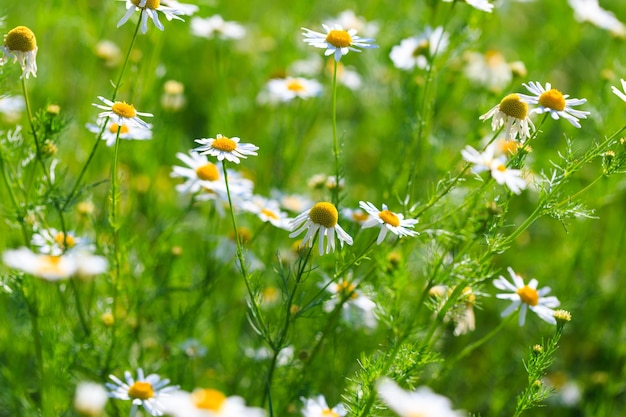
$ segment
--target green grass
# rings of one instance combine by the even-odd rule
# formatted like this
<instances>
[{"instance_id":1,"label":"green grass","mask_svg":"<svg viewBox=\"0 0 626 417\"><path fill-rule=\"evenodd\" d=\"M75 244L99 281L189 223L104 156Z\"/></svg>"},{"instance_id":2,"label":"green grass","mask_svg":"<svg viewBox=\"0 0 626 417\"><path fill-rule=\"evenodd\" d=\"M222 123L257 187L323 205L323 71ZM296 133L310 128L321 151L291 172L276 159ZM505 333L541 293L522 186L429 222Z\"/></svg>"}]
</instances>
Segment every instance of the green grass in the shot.
<instances>
[{"instance_id":1,"label":"green grass","mask_svg":"<svg viewBox=\"0 0 626 417\"><path fill-rule=\"evenodd\" d=\"M26 113L20 116L24 145L13 150L6 137L16 124L0 121L0 149L6 181L0 184L2 251L28 245L36 228L64 228L93 241L96 253L109 259L109 271L92 278L51 282L2 266L0 301L0 416L74 416L72 397L79 381L109 382L108 376L140 367L190 391L198 387L215 388L277 416L301 415L302 399L323 394L331 406L342 400L353 416L393 415L372 391L378 378L387 375L409 390L423 384L450 398L455 408L483 416L517 415L516 398L528 388L542 406L523 413L534 416L618 416L626 412L624 396L624 295L621 289L624 270L624 148L620 142L625 104L609 90L625 76L624 41L588 23L578 23L566 1L500 2L491 15L459 2L399 1L389 6L374 1L298 2L200 1L197 16L219 15L247 26L244 40L210 40L193 36L187 22L161 20L166 29L161 33L150 21L147 35L138 35L116 97L154 115L152 141L121 141L117 158L118 214L111 220L111 173L115 149L100 143L74 196L69 196L97 139L84 125L95 122L97 96L111 97L122 66L107 67L94 51L99 40L112 40L125 55L132 40L137 17L117 29L125 3L57 0L35 5L23 1L0 5L0 14L6 16L3 33L20 24L30 27L38 37L37 76L25 82L40 137L57 143L56 182L50 187L37 160L26 164L20 176L10 175L36 149ZM259 146L258 155L227 166L254 181L254 194L269 196L273 190L310 196L313 201L332 201L333 190L308 188L306 181L316 174L334 175L332 76L323 71L314 76L325 88L319 97L272 106L259 104L256 97L270 78L286 74L291 63L324 52L302 43L301 27L320 30L322 22L348 8L378 25L377 48L347 55L340 62L359 72L363 84L358 90L337 86L337 138L341 146L339 169L346 185L339 193L339 208L356 208L362 199L418 220L416 236L374 244L378 232L339 218L355 244L324 256L294 249L290 234L243 211L233 213L238 227L247 229L253 238L241 246L244 263L256 262L242 274L229 209L222 218L213 204L176 193L180 180L170 177L172 166L181 164L175 154L195 148L194 139L224 134ZM527 93L522 83L547 82L572 97L588 99L580 109L592 112L579 129L562 120L531 116L540 130L531 143L532 153L514 158L512 164L549 177L556 164L566 168L567 176L550 190L529 189L516 196L483 173L479 182L466 168L460 152L468 144L480 150L483 138L494 136L489 123L478 119L509 93ZM499 316L509 303L496 299L492 281L509 268L548 287L574 317L561 333L529 311L524 327ZM450 36L450 47L435 57L431 70L400 71L393 66L388 52L404 38L420 34L426 26L444 25ZM377 305L378 327L369 329L344 320L340 310L327 311L325 283L353 279ZM466 52L500 51L508 62L523 61L528 72L497 92L471 81L464 74ZM456 288L446 309L464 307L463 287L471 287L476 297L476 330L457 337L429 289L436 285ZM546 365L548 378L576 383L582 396L575 404L563 405L560 389L542 401L527 374L541 373ZM186 106L178 112L167 112L160 104L164 83L171 79L184 83ZM2 94L22 95L19 65L0 65ZM271 358L284 346L294 347L291 365L273 367ZM106 416L128 416L129 402L112 399L107 403ZM563 207L571 200L594 212L592 217L568 216ZM192 338L206 349L206 355L190 357L180 345ZM616 0L601 3L618 16L626 16L626 5ZM269 348L270 358L261 361L247 356L246 349ZM268 288L278 289L277 303L261 304L261 293ZM549 353L535 364L530 347L542 343ZM44 117L65 122L59 131L42 127ZM603 153L610 149L616 154L611 167L603 166ZM60 116L44 116L49 103L61 106ZM80 214L79 202L93 202L93 213ZM559 346L551 355L550 342Z\"/></svg>"}]
</instances>

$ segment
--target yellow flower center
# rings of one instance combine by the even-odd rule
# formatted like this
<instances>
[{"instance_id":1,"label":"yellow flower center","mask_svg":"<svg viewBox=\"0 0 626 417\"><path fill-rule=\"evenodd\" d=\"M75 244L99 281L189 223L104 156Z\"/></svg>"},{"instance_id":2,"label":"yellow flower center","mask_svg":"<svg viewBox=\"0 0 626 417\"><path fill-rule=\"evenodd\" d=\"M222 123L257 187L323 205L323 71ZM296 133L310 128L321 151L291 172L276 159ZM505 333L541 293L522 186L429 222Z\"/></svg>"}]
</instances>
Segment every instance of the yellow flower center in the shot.
<instances>
[{"instance_id":1,"label":"yellow flower center","mask_svg":"<svg viewBox=\"0 0 626 417\"><path fill-rule=\"evenodd\" d=\"M565 99L562 93L558 90L554 89L551 89L541 94L538 101L541 106L555 110L560 111L565 110L566 104Z\"/></svg>"},{"instance_id":2,"label":"yellow flower center","mask_svg":"<svg viewBox=\"0 0 626 417\"><path fill-rule=\"evenodd\" d=\"M226 396L221 392L217 390L211 389L197 389L192 392L191 397L192 401L198 409L202 409L209 410L216 412L220 410L226 400Z\"/></svg>"},{"instance_id":3,"label":"yellow flower center","mask_svg":"<svg viewBox=\"0 0 626 417\"><path fill-rule=\"evenodd\" d=\"M491 68L496 68L506 62L502 54L497 51L493 50L490 50L485 53L485 58L487 65Z\"/></svg>"},{"instance_id":4,"label":"yellow flower center","mask_svg":"<svg viewBox=\"0 0 626 417\"><path fill-rule=\"evenodd\" d=\"M222 136L217 138L213 141L213 142L211 146L215 149L226 152L230 152L234 151L237 147L237 143L231 139L227 137Z\"/></svg>"},{"instance_id":5,"label":"yellow flower center","mask_svg":"<svg viewBox=\"0 0 626 417\"><path fill-rule=\"evenodd\" d=\"M69 235L66 236L63 232L58 232L54 237L55 242L62 248L65 248L67 244L67 248L71 248L75 246L76 242L74 237Z\"/></svg>"},{"instance_id":6,"label":"yellow flower center","mask_svg":"<svg viewBox=\"0 0 626 417\"><path fill-rule=\"evenodd\" d=\"M357 222L365 222L369 217L370 216L366 213L362 212L354 212L352 215L353 220Z\"/></svg>"},{"instance_id":7,"label":"yellow flower center","mask_svg":"<svg viewBox=\"0 0 626 417\"><path fill-rule=\"evenodd\" d=\"M407 415L407 417L428 417L427 414L425 414L419 411L409 411Z\"/></svg>"},{"instance_id":8,"label":"yellow flower center","mask_svg":"<svg viewBox=\"0 0 626 417\"><path fill-rule=\"evenodd\" d=\"M272 219L277 220L279 219L279 216L273 211L269 209L265 208L264 207L261 211L261 213Z\"/></svg>"},{"instance_id":9,"label":"yellow flower center","mask_svg":"<svg viewBox=\"0 0 626 417\"><path fill-rule=\"evenodd\" d=\"M339 417L338 413L334 411L331 409L326 409L322 411L322 416L325 417Z\"/></svg>"},{"instance_id":10,"label":"yellow flower center","mask_svg":"<svg viewBox=\"0 0 626 417\"><path fill-rule=\"evenodd\" d=\"M351 299L355 299L358 298L358 294L355 292L356 286L347 281L343 281L337 284L337 291L343 295L346 296Z\"/></svg>"},{"instance_id":11,"label":"yellow flower center","mask_svg":"<svg viewBox=\"0 0 626 417\"><path fill-rule=\"evenodd\" d=\"M430 46L430 45L428 40L422 40L414 50L412 54L413 57L415 58L419 56L424 55L425 56L429 54Z\"/></svg>"},{"instance_id":12,"label":"yellow flower center","mask_svg":"<svg viewBox=\"0 0 626 417\"><path fill-rule=\"evenodd\" d=\"M349 47L352 43L352 39L348 32L344 30L333 29L328 33L326 37L326 41L332 45L338 48L342 48Z\"/></svg>"},{"instance_id":13,"label":"yellow flower center","mask_svg":"<svg viewBox=\"0 0 626 417\"><path fill-rule=\"evenodd\" d=\"M11 30L5 37L4 42L4 46L13 51L29 52L34 50L37 48L36 39L34 33L30 29L25 26L18 26Z\"/></svg>"},{"instance_id":14,"label":"yellow flower center","mask_svg":"<svg viewBox=\"0 0 626 417\"><path fill-rule=\"evenodd\" d=\"M516 153L520 145L519 143L513 140L505 140L500 143L500 148L503 153L512 155Z\"/></svg>"},{"instance_id":15,"label":"yellow flower center","mask_svg":"<svg viewBox=\"0 0 626 417\"><path fill-rule=\"evenodd\" d=\"M321 225L327 228L333 228L337 224L338 218L338 212L336 208L332 203L328 202L319 202L314 205L310 210L309 215L310 220L314 223Z\"/></svg>"},{"instance_id":16,"label":"yellow flower center","mask_svg":"<svg viewBox=\"0 0 626 417\"><path fill-rule=\"evenodd\" d=\"M517 289L517 293L520 297L521 301L531 306L536 306L539 301L539 296L538 291L526 285L524 287Z\"/></svg>"},{"instance_id":17,"label":"yellow flower center","mask_svg":"<svg viewBox=\"0 0 626 417\"><path fill-rule=\"evenodd\" d=\"M209 181L217 181L220 177L218 169L216 165L211 163L204 164L206 165L198 167L195 171L198 178L202 180Z\"/></svg>"},{"instance_id":18,"label":"yellow flower center","mask_svg":"<svg viewBox=\"0 0 626 417\"><path fill-rule=\"evenodd\" d=\"M128 104L124 102L115 102L112 106L111 110L117 115L124 118L132 118L136 117L136 110L132 104Z\"/></svg>"},{"instance_id":19,"label":"yellow flower center","mask_svg":"<svg viewBox=\"0 0 626 417\"><path fill-rule=\"evenodd\" d=\"M145 6L142 8L157 9L160 5L160 0L147 0ZM140 7L141 0L132 0L132 2L135 6Z\"/></svg>"},{"instance_id":20,"label":"yellow flower center","mask_svg":"<svg viewBox=\"0 0 626 417\"><path fill-rule=\"evenodd\" d=\"M505 167L507 166L501 163L498 163L497 167L496 168L497 170L501 172L505 172L507 168Z\"/></svg>"},{"instance_id":21,"label":"yellow flower center","mask_svg":"<svg viewBox=\"0 0 626 417\"><path fill-rule=\"evenodd\" d=\"M61 260L61 256L43 255L41 259L41 265L37 268L37 272L41 274L48 273L52 273L59 274L63 272L60 266Z\"/></svg>"},{"instance_id":22,"label":"yellow flower center","mask_svg":"<svg viewBox=\"0 0 626 417\"><path fill-rule=\"evenodd\" d=\"M121 134L128 133L129 131L129 129L127 125L126 124L122 124L121 126L116 123L112 123L109 127L110 132L116 134L117 134L119 128L120 135Z\"/></svg>"},{"instance_id":23,"label":"yellow flower center","mask_svg":"<svg viewBox=\"0 0 626 417\"><path fill-rule=\"evenodd\" d=\"M384 222L391 225L392 226L396 227L400 226L400 220L398 216L392 212L388 210L382 210L379 214L379 218L383 220L383 222Z\"/></svg>"},{"instance_id":24,"label":"yellow flower center","mask_svg":"<svg viewBox=\"0 0 626 417\"><path fill-rule=\"evenodd\" d=\"M286 81L286 85L287 89L296 93L305 91L306 89L302 82L298 80L294 79L293 79Z\"/></svg>"},{"instance_id":25,"label":"yellow flower center","mask_svg":"<svg viewBox=\"0 0 626 417\"><path fill-rule=\"evenodd\" d=\"M499 105L499 110L508 116L518 119L522 120L526 118L528 113L528 105L524 102L522 102L517 94L510 94L503 98Z\"/></svg>"},{"instance_id":26,"label":"yellow flower center","mask_svg":"<svg viewBox=\"0 0 626 417\"><path fill-rule=\"evenodd\" d=\"M154 397L154 391L152 386L150 383L143 381L137 381L129 388L128 393L129 397L135 399L146 400Z\"/></svg>"}]
</instances>

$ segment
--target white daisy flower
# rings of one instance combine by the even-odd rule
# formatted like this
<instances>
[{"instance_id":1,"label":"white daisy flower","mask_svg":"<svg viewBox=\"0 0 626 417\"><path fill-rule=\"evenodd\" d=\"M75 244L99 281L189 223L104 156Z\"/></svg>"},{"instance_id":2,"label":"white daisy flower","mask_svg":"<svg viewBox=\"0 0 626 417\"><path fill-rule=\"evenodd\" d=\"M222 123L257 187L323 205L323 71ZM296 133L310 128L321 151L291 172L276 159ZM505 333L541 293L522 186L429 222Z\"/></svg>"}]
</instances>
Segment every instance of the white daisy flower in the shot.
<instances>
[{"instance_id":1,"label":"white daisy flower","mask_svg":"<svg viewBox=\"0 0 626 417\"><path fill-rule=\"evenodd\" d=\"M37 76L37 70L36 57L38 49L35 36L31 29L25 26L17 26L5 35L3 44L0 48L4 54L0 61L0 66L11 60L19 63L22 69L22 73L21 78L29 78L29 75Z\"/></svg>"},{"instance_id":2,"label":"white daisy flower","mask_svg":"<svg viewBox=\"0 0 626 417\"><path fill-rule=\"evenodd\" d=\"M319 395L318 397L309 399L302 397L300 398L304 403L304 407L302 410L303 417L342 417L347 415L347 410L344 404L340 403L332 408L329 407L323 395Z\"/></svg>"},{"instance_id":3,"label":"white daisy flower","mask_svg":"<svg viewBox=\"0 0 626 417\"><path fill-rule=\"evenodd\" d=\"M32 235L31 244L36 247L39 253L48 255L59 256L69 251L86 250L94 250L93 245L90 245L89 240L85 238L77 237L73 231L69 231L66 233L53 228L39 230Z\"/></svg>"},{"instance_id":4,"label":"white daisy flower","mask_svg":"<svg viewBox=\"0 0 626 417\"><path fill-rule=\"evenodd\" d=\"M464 69L464 74L468 79L493 91L499 92L507 86L513 78L513 63L508 63L505 58L500 52L494 50L490 50L484 53L469 51L464 54L464 58L466 62L466 66Z\"/></svg>"},{"instance_id":5,"label":"white daisy flower","mask_svg":"<svg viewBox=\"0 0 626 417\"><path fill-rule=\"evenodd\" d=\"M296 98L306 99L320 95L323 89L321 84L315 80L298 77L287 77L285 78L278 78L269 80L265 86L265 90L259 97L259 101L272 103L281 102L289 102Z\"/></svg>"},{"instance_id":6,"label":"white daisy flower","mask_svg":"<svg viewBox=\"0 0 626 417\"><path fill-rule=\"evenodd\" d=\"M34 253L29 249L24 247L17 249L4 251L2 258L4 263L9 267L16 269L31 275L51 281L55 281L70 278L74 276L83 277L99 274L105 272L108 268L108 263L106 259L100 256L94 255L86 251L76 251L59 255L54 255Z\"/></svg>"},{"instance_id":7,"label":"white daisy flower","mask_svg":"<svg viewBox=\"0 0 626 417\"><path fill-rule=\"evenodd\" d=\"M433 30L431 27L427 26L421 35L402 40L399 45L397 45L392 48L389 56L396 68L409 71L415 68L424 69L428 68L431 59L437 54L445 51L449 43L449 37L448 33L444 32L443 27L439 26Z\"/></svg>"},{"instance_id":8,"label":"white daisy flower","mask_svg":"<svg viewBox=\"0 0 626 417\"><path fill-rule=\"evenodd\" d=\"M609 31L617 36L624 37L626 36L626 25L616 18L616 17L613 13L602 8L599 4L598 0L568 0L568 3L574 11L574 18L580 22L589 22L598 27Z\"/></svg>"},{"instance_id":9,"label":"white daisy flower","mask_svg":"<svg viewBox=\"0 0 626 417\"><path fill-rule=\"evenodd\" d=\"M502 276L493 281L494 286L499 289L505 291L509 291L509 293L497 294L496 297L500 299L512 300L511 305L500 314L504 317L509 315L520 308L519 321L520 327L524 324L527 311L529 309L536 313L541 319L551 324L556 324L553 308L560 306L559 300L553 296L545 297L551 291L549 287L544 287L537 290L538 281L533 278L526 286L522 277L515 273L510 266L507 269L512 279L512 283Z\"/></svg>"},{"instance_id":10,"label":"white daisy flower","mask_svg":"<svg viewBox=\"0 0 626 417\"><path fill-rule=\"evenodd\" d=\"M355 209L349 208L343 208L341 211L342 217L350 221L362 225L372 217L367 212L360 208Z\"/></svg>"},{"instance_id":11,"label":"white daisy flower","mask_svg":"<svg viewBox=\"0 0 626 417\"><path fill-rule=\"evenodd\" d=\"M0 113L5 121L10 124L18 123L25 109L25 102L23 96L0 96Z\"/></svg>"},{"instance_id":12,"label":"white daisy flower","mask_svg":"<svg viewBox=\"0 0 626 417\"><path fill-rule=\"evenodd\" d=\"M494 7L494 5L488 2L490 1L486 0L465 0L465 4L466 3L476 9L479 10L486 12L491 13ZM454 0L442 0L445 2L451 2Z\"/></svg>"},{"instance_id":13,"label":"white daisy flower","mask_svg":"<svg viewBox=\"0 0 626 417\"><path fill-rule=\"evenodd\" d=\"M623 92L616 87L615 86L611 86L611 88L612 92L616 95L622 100L626 102L626 80L622 79L620 79L620 80L622 87Z\"/></svg>"},{"instance_id":14,"label":"white daisy flower","mask_svg":"<svg viewBox=\"0 0 626 417\"><path fill-rule=\"evenodd\" d=\"M198 6L194 4L181 3L176 0L161 0L161 3L165 6L175 9L181 12L181 15L191 16L199 10ZM172 20L172 17L166 13L166 17L168 20Z\"/></svg>"},{"instance_id":15,"label":"white daisy flower","mask_svg":"<svg viewBox=\"0 0 626 417\"><path fill-rule=\"evenodd\" d=\"M375 39L366 38L362 38L356 35L357 29L344 30L343 27L337 24L329 26L322 23L325 33L316 32L306 28L302 28L304 38L304 42L318 48L326 49L324 54L327 56L333 55L336 62L340 61L341 57L349 53L349 51L360 52L360 48L368 49L379 47L372 43Z\"/></svg>"},{"instance_id":16,"label":"white daisy flower","mask_svg":"<svg viewBox=\"0 0 626 417\"><path fill-rule=\"evenodd\" d=\"M286 230L291 230L291 223L292 219L288 218L287 214L280 209L280 205L278 201L273 200L260 196L254 196L246 202L243 202L242 209L256 215L264 222L269 222L274 226Z\"/></svg>"},{"instance_id":17,"label":"white daisy flower","mask_svg":"<svg viewBox=\"0 0 626 417\"><path fill-rule=\"evenodd\" d=\"M282 208L291 212L299 213L308 209L312 207L315 203L307 196L298 194L294 194L284 193L279 190L273 189L271 192L271 197L275 200L279 202Z\"/></svg>"},{"instance_id":18,"label":"white daisy flower","mask_svg":"<svg viewBox=\"0 0 626 417\"><path fill-rule=\"evenodd\" d=\"M451 401L447 397L434 393L428 387L422 386L413 391L406 391L398 386L394 381L388 378L382 378L377 383L376 388L379 396L384 403L397 414L401 417L411 417L415 416L426 417L458 417L467 416L464 412L453 410Z\"/></svg>"},{"instance_id":19,"label":"white daisy flower","mask_svg":"<svg viewBox=\"0 0 626 417\"><path fill-rule=\"evenodd\" d=\"M329 300L324 303L323 307L326 312L332 312L339 303L346 299L342 306L342 312L344 320L350 323L361 324L369 328L375 328L377 325L377 318L374 312L376 306L375 302L358 290L355 285L348 280L340 280L342 281L328 283L325 289L333 295Z\"/></svg>"},{"instance_id":20,"label":"white daisy flower","mask_svg":"<svg viewBox=\"0 0 626 417\"><path fill-rule=\"evenodd\" d=\"M168 416L177 417L263 417L266 415L264 410L260 408L246 406L243 398L236 396L225 397L227 396L220 391L213 389L196 389L192 392L178 391L167 398L163 400L164 410Z\"/></svg>"},{"instance_id":21,"label":"white daisy flower","mask_svg":"<svg viewBox=\"0 0 626 417\"><path fill-rule=\"evenodd\" d=\"M215 156L220 161L227 160L239 164L241 158L246 159L248 155L257 155L256 151L260 148L252 144L240 143L240 137L227 137L217 134L216 138L206 138L196 139L195 142L201 145L193 150L203 155L208 155Z\"/></svg>"},{"instance_id":22,"label":"white daisy flower","mask_svg":"<svg viewBox=\"0 0 626 417\"><path fill-rule=\"evenodd\" d=\"M128 21L135 11L140 11L141 21L141 31L144 35L147 31L147 22L149 18L153 21L154 25L162 31L164 30L164 27L159 20L157 11L164 14L168 21L175 19L182 21L185 21L178 16L186 14L184 11L169 7L160 4L160 0L126 0L126 4L127 12L120 20L117 25L118 28Z\"/></svg>"},{"instance_id":23,"label":"white daisy flower","mask_svg":"<svg viewBox=\"0 0 626 417\"><path fill-rule=\"evenodd\" d=\"M134 106L125 102L120 102L118 101L114 102L101 96L97 96L105 105L94 103L91 105L106 111L99 113L98 118L104 118L109 117L111 120L119 125L131 125L141 127L145 129L150 128L149 124L138 117L140 116L149 117L153 117L153 114L136 111Z\"/></svg>"},{"instance_id":24,"label":"white daisy flower","mask_svg":"<svg viewBox=\"0 0 626 417\"><path fill-rule=\"evenodd\" d=\"M106 119L99 118L97 124L89 123L86 125L87 129L94 134L98 134L102 131L101 139L106 141L106 145L110 147L114 145L118 136L118 129L119 131L119 138L127 140L148 140L152 139L152 125L146 123L146 127L144 127L132 124L124 124L120 125L111 119L108 120L103 131L102 130L102 125Z\"/></svg>"},{"instance_id":25,"label":"white daisy flower","mask_svg":"<svg viewBox=\"0 0 626 417\"><path fill-rule=\"evenodd\" d=\"M258 361L269 360L273 358L274 352L266 347L262 347L257 349L251 348L246 348L245 351L246 356ZM294 356L295 350L293 346L286 346L279 351L276 360L276 366L287 366L293 363Z\"/></svg>"},{"instance_id":26,"label":"white daisy flower","mask_svg":"<svg viewBox=\"0 0 626 417\"><path fill-rule=\"evenodd\" d=\"M338 212L335 206L329 202L317 202L311 209L307 210L296 217L291 223L291 227L292 233L288 236L292 238L299 235L306 230L305 236L302 240L300 247L306 246L311 247L318 231L319 231L318 243L320 256L324 253L324 238L327 242L326 247L326 253L329 253L335 249L335 232L342 247L344 242L352 246L353 240L341 227L338 223Z\"/></svg>"},{"instance_id":27,"label":"white daisy flower","mask_svg":"<svg viewBox=\"0 0 626 417\"><path fill-rule=\"evenodd\" d=\"M238 23L230 21L226 21L219 15L214 15L206 18L195 17L191 19L190 25L192 34L196 36L210 39L215 38L226 39L226 40L230 39L234 40L243 38L246 34L246 28Z\"/></svg>"},{"instance_id":28,"label":"white daisy flower","mask_svg":"<svg viewBox=\"0 0 626 417\"><path fill-rule=\"evenodd\" d=\"M504 125L505 138L513 140L518 137L521 142L530 137L530 128L535 129L535 127L528 115L528 104L520 100L520 97L516 94L509 94L501 100L499 104L495 106L486 113L479 117L480 120L492 119L492 130L496 131Z\"/></svg>"},{"instance_id":29,"label":"white daisy flower","mask_svg":"<svg viewBox=\"0 0 626 417\"><path fill-rule=\"evenodd\" d=\"M134 406L143 406L148 413L153 416L162 416L165 410L163 400L174 392L178 391L178 386L168 386L170 379L161 379L159 375L153 373L145 377L142 368L137 368L137 379L133 378L131 372L125 371L123 381L113 375L108 376L115 383L106 383L106 386L109 390L109 397L122 400L131 400Z\"/></svg>"},{"instance_id":30,"label":"white daisy flower","mask_svg":"<svg viewBox=\"0 0 626 417\"><path fill-rule=\"evenodd\" d=\"M382 210L378 210L372 203L368 202L360 201L358 205L370 215L369 219L362 224L362 229L378 226L381 228L377 240L377 244L381 245L386 235L387 231L390 231L400 238L407 236L414 236L420 233L413 230L409 230L408 228L412 228L418 223L418 219L404 219L404 216L400 213L395 213L389 210L388 209L386 204L382 204Z\"/></svg>"},{"instance_id":31,"label":"white daisy flower","mask_svg":"<svg viewBox=\"0 0 626 417\"><path fill-rule=\"evenodd\" d=\"M482 153L468 145L461 152L464 159L473 164L472 171L477 174L484 171L489 170L491 175L498 184L507 186L514 194L519 194L527 185L526 181L522 178L522 171L515 169L507 169L506 162L505 156L495 157L496 144L492 142Z\"/></svg>"},{"instance_id":32,"label":"white daisy flower","mask_svg":"<svg viewBox=\"0 0 626 417\"><path fill-rule=\"evenodd\" d=\"M590 112L572 109L572 106L577 106L586 103L587 99L568 99L569 95L564 95L558 90L551 88L551 83L546 83L545 88L539 83L530 81L529 84L523 84L534 96L519 94L521 99L529 104L534 104L539 106L530 111L533 113L549 113L554 120L561 118L568 120L575 127L580 128L579 118L585 119Z\"/></svg>"},{"instance_id":33,"label":"white daisy flower","mask_svg":"<svg viewBox=\"0 0 626 417\"><path fill-rule=\"evenodd\" d=\"M100 384L92 382L80 382L76 388L73 404L76 411L81 415L91 417L98 417L104 415L104 410L106 403L108 400L108 394L105 388Z\"/></svg>"}]
</instances>

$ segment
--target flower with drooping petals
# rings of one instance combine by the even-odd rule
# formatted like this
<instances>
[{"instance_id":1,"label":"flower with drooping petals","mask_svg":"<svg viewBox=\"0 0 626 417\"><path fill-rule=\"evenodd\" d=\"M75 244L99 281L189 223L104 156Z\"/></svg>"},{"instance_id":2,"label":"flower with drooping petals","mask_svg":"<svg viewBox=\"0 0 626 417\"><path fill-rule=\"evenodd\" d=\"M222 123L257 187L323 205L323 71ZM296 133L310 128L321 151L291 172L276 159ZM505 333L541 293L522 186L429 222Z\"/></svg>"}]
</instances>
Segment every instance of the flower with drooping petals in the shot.
<instances>
[{"instance_id":1,"label":"flower with drooping petals","mask_svg":"<svg viewBox=\"0 0 626 417\"><path fill-rule=\"evenodd\" d=\"M36 57L38 49L36 38L32 30L25 26L17 26L11 30L5 35L3 44L0 48L4 54L0 61L0 66L12 59L20 64L22 71L21 78L29 78L29 75L37 76L37 70Z\"/></svg>"},{"instance_id":2,"label":"flower with drooping petals","mask_svg":"<svg viewBox=\"0 0 626 417\"><path fill-rule=\"evenodd\" d=\"M519 94L509 94L501 100L499 104L495 106L486 113L479 117L480 120L486 120L492 117L492 130L496 131L504 125L505 138L508 140L513 140L518 136L521 142L530 136L530 127L536 129L528 115L528 104L520 99Z\"/></svg>"},{"instance_id":3,"label":"flower with drooping petals","mask_svg":"<svg viewBox=\"0 0 626 417\"><path fill-rule=\"evenodd\" d=\"M329 202L318 202L314 206L302 213L292 220L291 225L292 234L288 235L292 238L297 236L306 230L305 236L300 243L300 247L306 246L311 247L318 231L319 231L318 243L320 255L324 254L324 241L326 238L326 253L329 253L335 249L335 232L341 245L345 242L352 246L353 240L341 227L338 223L338 212L335 206Z\"/></svg>"}]
</instances>

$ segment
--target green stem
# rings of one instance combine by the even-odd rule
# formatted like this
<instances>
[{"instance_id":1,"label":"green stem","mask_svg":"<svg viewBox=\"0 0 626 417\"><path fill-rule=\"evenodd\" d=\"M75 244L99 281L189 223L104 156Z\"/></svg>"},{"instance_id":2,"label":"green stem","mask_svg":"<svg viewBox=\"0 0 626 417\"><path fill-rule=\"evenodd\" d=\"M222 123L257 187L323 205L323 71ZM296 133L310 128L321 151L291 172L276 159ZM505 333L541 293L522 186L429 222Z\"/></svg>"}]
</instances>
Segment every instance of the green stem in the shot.
<instances>
[{"instance_id":1,"label":"green stem","mask_svg":"<svg viewBox=\"0 0 626 417\"><path fill-rule=\"evenodd\" d=\"M338 62L334 59L332 90L332 122L333 144L333 148L335 167L335 178L336 184L332 191L333 199L333 203L339 211L339 198L340 170L339 159L340 147L337 132L337 78Z\"/></svg>"}]
</instances>

